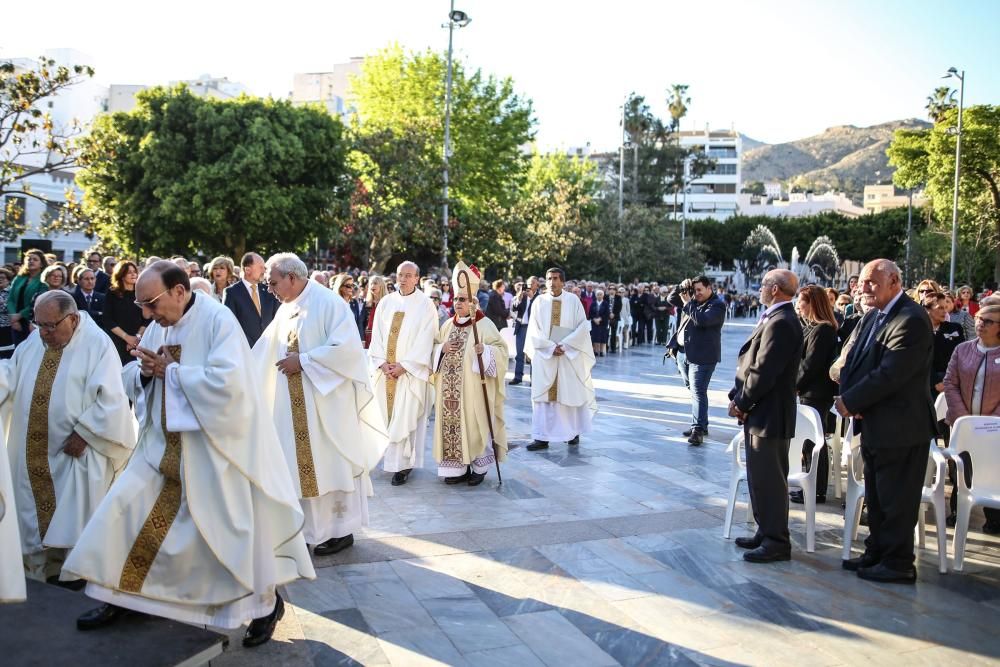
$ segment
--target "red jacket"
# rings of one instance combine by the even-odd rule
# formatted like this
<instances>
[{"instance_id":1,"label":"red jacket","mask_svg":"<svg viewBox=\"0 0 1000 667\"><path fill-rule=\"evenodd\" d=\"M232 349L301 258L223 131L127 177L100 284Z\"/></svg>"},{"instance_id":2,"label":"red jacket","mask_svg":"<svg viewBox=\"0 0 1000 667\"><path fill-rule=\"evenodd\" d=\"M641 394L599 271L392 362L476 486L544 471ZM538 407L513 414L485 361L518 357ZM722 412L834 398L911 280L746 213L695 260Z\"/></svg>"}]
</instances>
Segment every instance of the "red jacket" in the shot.
<instances>
[{"instance_id":1,"label":"red jacket","mask_svg":"<svg viewBox=\"0 0 1000 667\"><path fill-rule=\"evenodd\" d=\"M949 362L943 384L948 408L945 420L948 424L953 424L959 417L971 415L973 390L977 373L985 355L977 348L978 338L960 344L954 351ZM1000 416L1000 348L987 354L981 415L990 416Z\"/></svg>"}]
</instances>

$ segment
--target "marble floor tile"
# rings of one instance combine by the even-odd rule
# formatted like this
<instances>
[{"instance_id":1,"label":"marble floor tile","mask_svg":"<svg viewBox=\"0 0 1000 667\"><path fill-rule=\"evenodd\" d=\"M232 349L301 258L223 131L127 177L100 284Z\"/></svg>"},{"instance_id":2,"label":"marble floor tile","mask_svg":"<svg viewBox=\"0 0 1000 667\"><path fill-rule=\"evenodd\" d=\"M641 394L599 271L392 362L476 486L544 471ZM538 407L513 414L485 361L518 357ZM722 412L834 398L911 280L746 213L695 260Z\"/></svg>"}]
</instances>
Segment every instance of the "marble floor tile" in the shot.
<instances>
[{"instance_id":1,"label":"marble floor tile","mask_svg":"<svg viewBox=\"0 0 1000 667\"><path fill-rule=\"evenodd\" d=\"M432 625L421 628L396 630L379 634L378 641L382 650L393 667L425 667L446 665L456 667L475 667L464 659L458 650L443 632Z\"/></svg>"},{"instance_id":2,"label":"marble floor tile","mask_svg":"<svg viewBox=\"0 0 1000 667\"><path fill-rule=\"evenodd\" d=\"M506 617L504 621L510 628L543 663L551 667L559 667L567 665L586 665L596 667L618 665L617 661L605 652L555 610Z\"/></svg>"},{"instance_id":3,"label":"marble floor tile","mask_svg":"<svg viewBox=\"0 0 1000 667\"><path fill-rule=\"evenodd\" d=\"M464 581L451 575L433 569L421 559L391 561L391 566L396 573L418 600L442 597L446 598L469 597L474 595Z\"/></svg>"},{"instance_id":4,"label":"marble floor tile","mask_svg":"<svg viewBox=\"0 0 1000 667\"><path fill-rule=\"evenodd\" d=\"M544 663L525 645L521 645L469 652L465 653L465 659L472 665L476 667L544 667Z\"/></svg>"},{"instance_id":5,"label":"marble floor tile","mask_svg":"<svg viewBox=\"0 0 1000 667\"><path fill-rule=\"evenodd\" d=\"M401 630L431 627L433 622L425 610L401 580L395 581L379 581L361 584L349 584L349 589L366 621L374 631L380 634L393 630Z\"/></svg>"},{"instance_id":6,"label":"marble floor tile","mask_svg":"<svg viewBox=\"0 0 1000 667\"><path fill-rule=\"evenodd\" d=\"M455 598L434 598L422 600L422 604L438 625L461 652L518 645L520 642L503 622L483 601L475 597L457 597Z\"/></svg>"}]
</instances>

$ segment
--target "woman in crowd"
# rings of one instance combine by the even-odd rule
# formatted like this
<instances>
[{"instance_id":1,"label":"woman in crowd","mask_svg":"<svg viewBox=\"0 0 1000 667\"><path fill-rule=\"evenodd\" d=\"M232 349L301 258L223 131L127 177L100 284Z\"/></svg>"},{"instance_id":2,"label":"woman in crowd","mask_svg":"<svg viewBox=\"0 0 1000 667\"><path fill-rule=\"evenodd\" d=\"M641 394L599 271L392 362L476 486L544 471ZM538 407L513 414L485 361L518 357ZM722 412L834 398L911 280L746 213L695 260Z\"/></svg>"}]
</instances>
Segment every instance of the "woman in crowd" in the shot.
<instances>
[{"instance_id":1,"label":"woman in crowd","mask_svg":"<svg viewBox=\"0 0 1000 667\"><path fill-rule=\"evenodd\" d=\"M966 309L962 308L960 303L950 292L945 291L946 308L948 313L948 321L959 325L962 329L964 333L964 339L967 341L972 340L976 337L974 316Z\"/></svg>"},{"instance_id":2,"label":"woman in crowd","mask_svg":"<svg viewBox=\"0 0 1000 667\"><path fill-rule=\"evenodd\" d=\"M796 383L796 389L801 404L815 408L823 421L825 434L833 432L833 421L830 413L837 387L830 378L829 371L837 357L837 323L828 296L822 287L811 285L800 290L796 304L796 309L803 327L803 351ZM818 473L816 491L817 503L825 503L828 484L829 454L824 445L818 463ZM807 439L803 445L802 455L804 464L808 467L814 464L811 460L814 443ZM791 493L792 502L800 503L804 501L801 489Z\"/></svg>"},{"instance_id":3,"label":"woman in crowd","mask_svg":"<svg viewBox=\"0 0 1000 667\"><path fill-rule=\"evenodd\" d=\"M10 316L14 345L24 342L31 330L32 310L32 304L37 293L46 291L47 287L42 281L41 274L48 265L48 261L43 252L37 249L29 249L25 254L21 268L12 283L7 305Z\"/></svg>"},{"instance_id":4,"label":"woman in crowd","mask_svg":"<svg viewBox=\"0 0 1000 667\"><path fill-rule=\"evenodd\" d=\"M926 279L918 283L911 295L918 303L922 303L925 295L940 292L943 290L936 281L930 279Z\"/></svg>"},{"instance_id":5,"label":"woman in crowd","mask_svg":"<svg viewBox=\"0 0 1000 667\"><path fill-rule=\"evenodd\" d=\"M65 266L58 263L51 264L42 272L41 279L48 289L44 291L63 289L69 285L68 272Z\"/></svg>"},{"instance_id":6,"label":"woman in crowd","mask_svg":"<svg viewBox=\"0 0 1000 667\"><path fill-rule=\"evenodd\" d=\"M958 290L956 302L957 307L973 316L978 312L980 305L974 299L973 289L967 285L963 285Z\"/></svg>"},{"instance_id":7,"label":"woman in crowd","mask_svg":"<svg viewBox=\"0 0 1000 667\"><path fill-rule=\"evenodd\" d=\"M956 347L947 368L943 383L947 404L946 422L950 427L959 417L971 415L1000 416L1000 305L989 305L980 307L975 316L976 338L962 343ZM984 508L986 522L983 531L992 534L1000 533L1000 509ZM967 453L963 453L966 484L972 485L973 462ZM956 495L952 494L951 507L955 512ZM954 518L949 518L949 524L954 526Z\"/></svg>"},{"instance_id":8,"label":"woman in crowd","mask_svg":"<svg viewBox=\"0 0 1000 667\"><path fill-rule=\"evenodd\" d=\"M10 294L11 282L14 274L5 268L0 268L0 359L10 358L14 350L14 345L11 326L10 315L7 309L7 304Z\"/></svg>"},{"instance_id":9,"label":"woman in crowd","mask_svg":"<svg viewBox=\"0 0 1000 667\"><path fill-rule=\"evenodd\" d=\"M212 296L221 303L223 299L223 293L226 288L237 281L237 277L233 260L225 256L220 256L213 259L209 267L208 276L212 283Z\"/></svg>"},{"instance_id":10,"label":"woman in crowd","mask_svg":"<svg viewBox=\"0 0 1000 667\"><path fill-rule=\"evenodd\" d=\"M589 313L591 321L591 338L595 356L605 357L609 335L610 311L610 304L606 298L604 290L598 289L591 304Z\"/></svg>"},{"instance_id":11,"label":"woman in crowd","mask_svg":"<svg viewBox=\"0 0 1000 667\"><path fill-rule=\"evenodd\" d=\"M139 344L139 339L151 320L143 319L141 308L135 304L135 286L138 276L138 269L135 263L128 260L122 260L117 263L112 274L110 288L106 296L104 316L104 328L110 334L123 366L133 359L129 352Z\"/></svg>"},{"instance_id":12,"label":"woman in crowd","mask_svg":"<svg viewBox=\"0 0 1000 667\"><path fill-rule=\"evenodd\" d=\"M439 287L441 294L441 305L443 306L451 312L453 304L453 296L450 283L446 280L442 280Z\"/></svg>"},{"instance_id":13,"label":"woman in crowd","mask_svg":"<svg viewBox=\"0 0 1000 667\"><path fill-rule=\"evenodd\" d=\"M930 383L932 395L935 399L943 389L943 381L951 356L958 345L965 341L964 333L961 326L948 321L948 314L945 295L939 291L924 296L922 303L930 318L934 333L934 347Z\"/></svg>"},{"instance_id":14,"label":"woman in crowd","mask_svg":"<svg viewBox=\"0 0 1000 667\"><path fill-rule=\"evenodd\" d=\"M446 307L445 308L441 302L442 295L441 290L435 287L431 287L429 290L428 295L437 310L439 323L439 327L452 316Z\"/></svg>"},{"instance_id":15,"label":"woman in crowd","mask_svg":"<svg viewBox=\"0 0 1000 667\"><path fill-rule=\"evenodd\" d=\"M378 302L387 294L387 285L384 277L376 275L369 276L368 290L363 313L363 318L366 323L365 327L364 344L366 350L369 346L371 341L374 317Z\"/></svg>"},{"instance_id":16,"label":"woman in crowd","mask_svg":"<svg viewBox=\"0 0 1000 667\"><path fill-rule=\"evenodd\" d=\"M620 346L622 350L628 349L632 343L632 332L633 320L631 307L632 303L631 297L627 294L625 287L620 287L618 293L622 300L622 307L620 315L619 336Z\"/></svg>"}]
</instances>

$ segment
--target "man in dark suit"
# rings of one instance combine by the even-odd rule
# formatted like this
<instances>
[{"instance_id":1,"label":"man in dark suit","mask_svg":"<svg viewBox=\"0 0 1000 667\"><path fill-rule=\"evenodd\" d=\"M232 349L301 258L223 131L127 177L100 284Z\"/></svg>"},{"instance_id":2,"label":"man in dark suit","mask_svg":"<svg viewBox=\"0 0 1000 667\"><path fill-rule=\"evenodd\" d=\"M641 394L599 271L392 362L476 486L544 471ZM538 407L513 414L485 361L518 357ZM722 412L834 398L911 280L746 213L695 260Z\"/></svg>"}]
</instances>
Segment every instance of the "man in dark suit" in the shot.
<instances>
[{"instance_id":1,"label":"man in dark suit","mask_svg":"<svg viewBox=\"0 0 1000 667\"><path fill-rule=\"evenodd\" d=\"M871 308L859 325L857 341L848 356L840 375L841 395L835 399L835 408L844 417L855 416L860 427L869 531L864 555L843 562L843 568L856 572L860 578L881 582L914 583L916 579L914 564L914 530L918 517L930 439L936 434L929 381L934 344L931 323L925 309L902 292L900 270L892 261L880 259L866 264L860 276L863 303Z\"/></svg>"},{"instance_id":2,"label":"man in dark suit","mask_svg":"<svg viewBox=\"0 0 1000 667\"><path fill-rule=\"evenodd\" d=\"M110 286L110 275L102 270L102 260L101 255L97 252L90 252L87 256L86 264L87 268L93 271L95 276L95 290L103 294L107 292Z\"/></svg>"},{"instance_id":3,"label":"man in dark suit","mask_svg":"<svg viewBox=\"0 0 1000 667\"><path fill-rule=\"evenodd\" d=\"M233 312L240 324L252 348L273 318L279 305L277 300L260 281L265 271L265 263L262 257L255 253L246 253L241 260L242 280L224 289L223 303Z\"/></svg>"},{"instance_id":4,"label":"man in dark suit","mask_svg":"<svg viewBox=\"0 0 1000 667\"><path fill-rule=\"evenodd\" d=\"M729 415L737 418L744 427L747 479L757 531L754 536L737 538L736 545L745 549L744 560L756 563L790 560L791 545L788 527L788 485L790 439L795 435L796 413L796 381L803 343L803 331L790 301L797 292L798 280L794 273L786 270L771 270L765 276L760 286L761 301L767 307L752 335L740 350L735 385L730 392Z\"/></svg>"},{"instance_id":5,"label":"man in dark suit","mask_svg":"<svg viewBox=\"0 0 1000 667\"><path fill-rule=\"evenodd\" d=\"M531 313L531 305L537 295L539 284L538 278L534 276L529 276L522 291L517 296L512 304L512 314L514 318L515 354L514 376L510 384L517 385L522 383L525 362L524 349L527 332L527 328Z\"/></svg>"},{"instance_id":6,"label":"man in dark suit","mask_svg":"<svg viewBox=\"0 0 1000 667\"><path fill-rule=\"evenodd\" d=\"M87 268L79 273L77 284L70 292L76 303L79 311L87 312L100 326L102 322L105 302L105 295L96 290L96 275L94 270Z\"/></svg>"}]
</instances>

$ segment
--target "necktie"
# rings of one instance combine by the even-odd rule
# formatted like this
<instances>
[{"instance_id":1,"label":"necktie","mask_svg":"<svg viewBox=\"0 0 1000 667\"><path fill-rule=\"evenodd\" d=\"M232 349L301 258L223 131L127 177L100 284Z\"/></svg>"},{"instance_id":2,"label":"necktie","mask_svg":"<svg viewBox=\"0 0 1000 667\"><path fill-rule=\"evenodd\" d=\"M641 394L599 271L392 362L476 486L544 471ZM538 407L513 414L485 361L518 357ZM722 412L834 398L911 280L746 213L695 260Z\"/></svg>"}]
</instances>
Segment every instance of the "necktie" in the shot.
<instances>
[{"instance_id":1,"label":"necktie","mask_svg":"<svg viewBox=\"0 0 1000 667\"><path fill-rule=\"evenodd\" d=\"M261 306L257 287L253 286L250 291L252 300L259 317L261 314Z\"/></svg>"},{"instance_id":2,"label":"necktie","mask_svg":"<svg viewBox=\"0 0 1000 667\"><path fill-rule=\"evenodd\" d=\"M89 311L91 304L91 295L85 295L86 305L87 310Z\"/></svg>"},{"instance_id":3,"label":"necktie","mask_svg":"<svg viewBox=\"0 0 1000 667\"><path fill-rule=\"evenodd\" d=\"M878 332L887 319L887 314L880 311L876 318L865 345L866 349L874 340Z\"/></svg>"}]
</instances>

